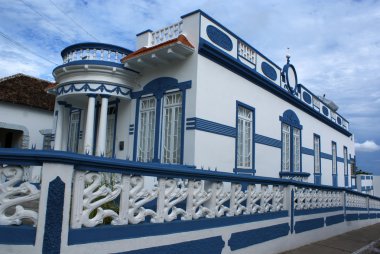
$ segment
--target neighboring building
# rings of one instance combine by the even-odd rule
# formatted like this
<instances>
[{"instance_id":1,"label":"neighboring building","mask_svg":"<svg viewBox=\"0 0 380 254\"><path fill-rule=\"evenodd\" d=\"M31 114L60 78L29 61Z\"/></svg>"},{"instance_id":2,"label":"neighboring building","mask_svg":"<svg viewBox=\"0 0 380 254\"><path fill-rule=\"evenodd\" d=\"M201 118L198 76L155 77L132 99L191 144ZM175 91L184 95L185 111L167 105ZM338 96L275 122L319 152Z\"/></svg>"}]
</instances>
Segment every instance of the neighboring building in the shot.
<instances>
[{"instance_id":1,"label":"neighboring building","mask_svg":"<svg viewBox=\"0 0 380 254\"><path fill-rule=\"evenodd\" d=\"M177 23L154 32L148 30L137 35L137 50L133 52L122 47L99 43L82 43L69 46L62 51L63 64L53 70L57 85L49 91L57 95L55 108L56 124L54 149L152 163L182 164L214 170L250 174L260 176L290 178L320 184L339 186L348 186L351 175L349 168L349 159L355 156L353 135L349 130L349 122L337 112L337 106L325 98L320 98L298 82L296 70L288 55L286 65L281 68L231 31L200 10L186 15Z\"/></svg>"},{"instance_id":2,"label":"neighboring building","mask_svg":"<svg viewBox=\"0 0 380 254\"><path fill-rule=\"evenodd\" d=\"M45 149L51 149L51 144L53 113L55 96L46 93L45 89L53 85L51 82L22 74L18 74L0 79L0 148ZM29 176L38 181L39 176L37 171L35 176Z\"/></svg>"},{"instance_id":3,"label":"neighboring building","mask_svg":"<svg viewBox=\"0 0 380 254\"><path fill-rule=\"evenodd\" d=\"M374 195L374 177L372 174L368 173L356 173L358 174L354 175L354 180L355 184L356 185L352 184L353 188L354 189L360 192L367 194Z\"/></svg>"},{"instance_id":4,"label":"neighboring building","mask_svg":"<svg viewBox=\"0 0 380 254\"><path fill-rule=\"evenodd\" d=\"M374 194L375 196L380 197L380 176L378 175L374 175L372 176L373 178L373 186Z\"/></svg>"}]
</instances>

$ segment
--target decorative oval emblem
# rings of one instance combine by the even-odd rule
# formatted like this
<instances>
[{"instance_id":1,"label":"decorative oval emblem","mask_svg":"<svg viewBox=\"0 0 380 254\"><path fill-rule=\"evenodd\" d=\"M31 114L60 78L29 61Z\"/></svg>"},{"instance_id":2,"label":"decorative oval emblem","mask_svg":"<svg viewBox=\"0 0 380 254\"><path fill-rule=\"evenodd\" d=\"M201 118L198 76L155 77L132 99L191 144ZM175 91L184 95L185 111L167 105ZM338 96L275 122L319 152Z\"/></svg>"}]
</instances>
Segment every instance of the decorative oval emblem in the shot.
<instances>
[{"instance_id":1,"label":"decorative oval emblem","mask_svg":"<svg viewBox=\"0 0 380 254\"><path fill-rule=\"evenodd\" d=\"M309 93L308 95L308 93L304 91L303 94L303 99L306 103L311 104L312 99L310 95Z\"/></svg>"},{"instance_id":2,"label":"decorative oval emblem","mask_svg":"<svg viewBox=\"0 0 380 254\"><path fill-rule=\"evenodd\" d=\"M340 117L337 117L337 121L340 126L342 123L342 121Z\"/></svg>"},{"instance_id":3,"label":"decorative oval emblem","mask_svg":"<svg viewBox=\"0 0 380 254\"><path fill-rule=\"evenodd\" d=\"M206 29L206 32L211 41L227 51L231 51L233 47L233 45L232 41L229 37L228 35L227 35L222 31L214 26L210 25L208 25Z\"/></svg>"},{"instance_id":4,"label":"decorative oval emblem","mask_svg":"<svg viewBox=\"0 0 380 254\"><path fill-rule=\"evenodd\" d=\"M322 106L322 111L325 116L328 116L329 114L329 112L327 108L328 107Z\"/></svg>"},{"instance_id":5,"label":"decorative oval emblem","mask_svg":"<svg viewBox=\"0 0 380 254\"><path fill-rule=\"evenodd\" d=\"M265 75L266 76L272 80L275 81L277 78L277 74L274 68L266 62L262 62L261 67L262 71Z\"/></svg>"}]
</instances>

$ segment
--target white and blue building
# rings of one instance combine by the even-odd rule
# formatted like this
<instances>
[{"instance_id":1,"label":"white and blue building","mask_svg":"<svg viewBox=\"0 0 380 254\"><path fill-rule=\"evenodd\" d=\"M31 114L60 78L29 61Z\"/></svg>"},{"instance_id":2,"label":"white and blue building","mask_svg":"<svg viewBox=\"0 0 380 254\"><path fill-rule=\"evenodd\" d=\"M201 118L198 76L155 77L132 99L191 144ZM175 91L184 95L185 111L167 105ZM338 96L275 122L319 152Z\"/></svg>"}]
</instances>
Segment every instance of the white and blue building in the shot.
<instances>
[{"instance_id":1,"label":"white and blue building","mask_svg":"<svg viewBox=\"0 0 380 254\"><path fill-rule=\"evenodd\" d=\"M197 11L181 17L178 23L154 32L147 30L137 35L136 51L112 45L99 43L81 43L69 46L62 51L63 64L52 70L57 84L51 91L57 95L55 111L56 120L55 149L60 150L150 163L181 164L203 169L278 178L290 178L312 183L346 187L350 185L349 159L355 156L353 136L349 129L349 122L326 100L317 96L298 81L295 65L290 62L290 55L282 68L237 35L203 12Z\"/></svg>"},{"instance_id":2,"label":"white and blue building","mask_svg":"<svg viewBox=\"0 0 380 254\"><path fill-rule=\"evenodd\" d=\"M0 252L13 253L195 253L277 253L380 222L380 198L360 191L353 180L354 174L347 168L354 163L355 154L353 137L347 120L337 112L337 106L326 98L317 96L298 82L296 69L288 56L282 68L225 27L203 12L199 10L183 16L179 22L154 32L150 30L138 34L135 51L113 45L98 43L82 43L69 46L62 51L63 64L52 70L57 84L48 91L56 95L53 126L54 150L0 148ZM36 184L22 178L24 171L31 166L41 167L41 182Z\"/></svg>"}]
</instances>

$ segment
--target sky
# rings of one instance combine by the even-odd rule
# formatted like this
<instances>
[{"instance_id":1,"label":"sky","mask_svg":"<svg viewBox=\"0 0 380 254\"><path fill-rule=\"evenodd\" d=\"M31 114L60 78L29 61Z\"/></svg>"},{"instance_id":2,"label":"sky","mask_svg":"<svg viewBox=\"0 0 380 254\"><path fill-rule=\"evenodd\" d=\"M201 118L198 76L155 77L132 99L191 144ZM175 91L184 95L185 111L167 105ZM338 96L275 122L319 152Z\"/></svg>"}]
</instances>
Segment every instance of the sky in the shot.
<instances>
[{"instance_id":1,"label":"sky","mask_svg":"<svg viewBox=\"0 0 380 254\"><path fill-rule=\"evenodd\" d=\"M280 66L285 64L286 49L290 47L291 61L296 68L299 82L307 87L316 94L323 95L332 100L341 108L337 111L350 122L350 131L355 134L357 166L361 169L380 175L380 20L380 1L319 0L255 1L198 0L186 1L173 0L157 1L152 0L140 1L106 0L0 0L0 77L21 73L53 81L52 72L53 68L62 63L60 52L63 48L75 43L93 41L113 44L135 50L135 35L147 29L156 30L179 21L180 16L197 9L201 9L217 20Z\"/></svg>"}]
</instances>

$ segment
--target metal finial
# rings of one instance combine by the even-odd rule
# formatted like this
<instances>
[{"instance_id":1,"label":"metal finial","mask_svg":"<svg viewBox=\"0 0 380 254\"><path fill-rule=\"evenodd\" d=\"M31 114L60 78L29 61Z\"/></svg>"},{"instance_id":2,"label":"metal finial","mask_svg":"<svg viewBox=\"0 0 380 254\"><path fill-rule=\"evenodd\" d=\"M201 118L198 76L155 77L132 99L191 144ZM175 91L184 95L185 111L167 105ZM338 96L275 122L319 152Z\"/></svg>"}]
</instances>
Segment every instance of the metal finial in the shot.
<instances>
[{"instance_id":1,"label":"metal finial","mask_svg":"<svg viewBox=\"0 0 380 254\"><path fill-rule=\"evenodd\" d=\"M291 57L290 53L290 49L288 46L286 55L287 61L288 64L290 61L290 57Z\"/></svg>"}]
</instances>

